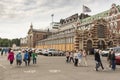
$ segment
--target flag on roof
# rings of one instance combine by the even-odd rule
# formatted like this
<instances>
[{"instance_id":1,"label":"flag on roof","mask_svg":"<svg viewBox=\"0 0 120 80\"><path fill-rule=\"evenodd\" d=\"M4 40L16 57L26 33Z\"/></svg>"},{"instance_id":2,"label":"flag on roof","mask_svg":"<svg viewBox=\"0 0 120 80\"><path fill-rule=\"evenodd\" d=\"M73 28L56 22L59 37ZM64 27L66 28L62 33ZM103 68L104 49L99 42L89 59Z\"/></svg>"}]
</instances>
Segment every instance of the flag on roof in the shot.
<instances>
[{"instance_id":1,"label":"flag on roof","mask_svg":"<svg viewBox=\"0 0 120 80\"><path fill-rule=\"evenodd\" d=\"M83 12L91 12L91 9L88 7L83 5Z\"/></svg>"}]
</instances>

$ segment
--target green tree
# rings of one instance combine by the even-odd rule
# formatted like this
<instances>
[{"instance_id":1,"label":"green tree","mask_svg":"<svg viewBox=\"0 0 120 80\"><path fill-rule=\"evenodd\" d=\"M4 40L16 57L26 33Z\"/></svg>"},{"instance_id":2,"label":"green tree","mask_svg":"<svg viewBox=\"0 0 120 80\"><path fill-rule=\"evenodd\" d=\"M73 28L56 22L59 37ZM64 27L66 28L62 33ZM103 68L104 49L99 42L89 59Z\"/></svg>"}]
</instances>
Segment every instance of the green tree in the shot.
<instances>
[{"instance_id":1,"label":"green tree","mask_svg":"<svg viewBox=\"0 0 120 80\"><path fill-rule=\"evenodd\" d=\"M12 44L17 44L15 45L20 46L20 39L16 38L17 39L12 39L12 40L5 38L4 39L0 38L0 47L12 47Z\"/></svg>"},{"instance_id":2,"label":"green tree","mask_svg":"<svg viewBox=\"0 0 120 80\"><path fill-rule=\"evenodd\" d=\"M12 39L12 44L16 44L16 46L20 46L20 39L16 38L17 39Z\"/></svg>"}]
</instances>

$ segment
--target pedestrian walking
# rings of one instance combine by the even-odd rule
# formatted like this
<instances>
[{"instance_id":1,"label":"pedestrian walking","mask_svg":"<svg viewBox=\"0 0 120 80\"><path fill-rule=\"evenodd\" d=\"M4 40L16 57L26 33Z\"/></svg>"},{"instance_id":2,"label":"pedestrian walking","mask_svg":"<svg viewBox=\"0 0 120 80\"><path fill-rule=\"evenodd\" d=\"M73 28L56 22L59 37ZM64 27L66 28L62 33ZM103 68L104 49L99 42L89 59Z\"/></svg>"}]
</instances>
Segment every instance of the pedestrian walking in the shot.
<instances>
[{"instance_id":1,"label":"pedestrian walking","mask_svg":"<svg viewBox=\"0 0 120 80\"><path fill-rule=\"evenodd\" d=\"M26 66L29 66L29 60L28 62L29 57L29 54L27 50L25 50L24 57L23 61L24 61Z\"/></svg>"},{"instance_id":2,"label":"pedestrian walking","mask_svg":"<svg viewBox=\"0 0 120 80\"><path fill-rule=\"evenodd\" d=\"M74 64L74 51L71 51L70 54L70 61L68 62L71 62L71 59Z\"/></svg>"},{"instance_id":3,"label":"pedestrian walking","mask_svg":"<svg viewBox=\"0 0 120 80\"><path fill-rule=\"evenodd\" d=\"M111 61L112 67L111 65L112 69L113 70L115 71L116 67L115 58L115 53L112 49L111 51Z\"/></svg>"},{"instance_id":4,"label":"pedestrian walking","mask_svg":"<svg viewBox=\"0 0 120 80\"><path fill-rule=\"evenodd\" d=\"M74 56L74 66L77 67L78 65L78 51L79 50L75 51Z\"/></svg>"},{"instance_id":5,"label":"pedestrian walking","mask_svg":"<svg viewBox=\"0 0 120 80\"><path fill-rule=\"evenodd\" d=\"M4 49L2 48L1 52L1 56L3 56Z\"/></svg>"},{"instance_id":6,"label":"pedestrian walking","mask_svg":"<svg viewBox=\"0 0 120 80\"><path fill-rule=\"evenodd\" d=\"M111 61L111 49L108 54L107 59L109 65L108 66L110 70L111 68L111 64L112 66Z\"/></svg>"},{"instance_id":7,"label":"pedestrian walking","mask_svg":"<svg viewBox=\"0 0 120 80\"><path fill-rule=\"evenodd\" d=\"M81 65L82 59L82 49L78 51L77 50L78 60L78 66Z\"/></svg>"},{"instance_id":8,"label":"pedestrian walking","mask_svg":"<svg viewBox=\"0 0 120 80\"><path fill-rule=\"evenodd\" d=\"M66 62L68 63L69 62L69 58L70 56L69 51L66 51Z\"/></svg>"},{"instance_id":9,"label":"pedestrian walking","mask_svg":"<svg viewBox=\"0 0 120 80\"><path fill-rule=\"evenodd\" d=\"M35 50L33 50L32 55L33 64L36 64L37 60L37 53L36 55Z\"/></svg>"},{"instance_id":10,"label":"pedestrian walking","mask_svg":"<svg viewBox=\"0 0 120 80\"><path fill-rule=\"evenodd\" d=\"M5 47L5 55L7 55L8 51L7 47L6 49Z\"/></svg>"},{"instance_id":11,"label":"pedestrian walking","mask_svg":"<svg viewBox=\"0 0 120 80\"><path fill-rule=\"evenodd\" d=\"M96 67L96 71L98 71L98 69L101 65L102 70L104 70L104 68L102 64L102 62L100 56L98 48L95 53L95 57Z\"/></svg>"},{"instance_id":12,"label":"pedestrian walking","mask_svg":"<svg viewBox=\"0 0 120 80\"><path fill-rule=\"evenodd\" d=\"M10 50L8 57L9 62L10 60L10 65L12 65L14 61L14 54L13 50Z\"/></svg>"},{"instance_id":13,"label":"pedestrian walking","mask_svg":"<svg viewBox=\"0 0 120 80\"><path fill-rule=\"evenodd\" d=\"M30 64L32 55L32 49L31 49L29 50L28 51L28 55L29 53L28 60L28 64Z\"/></svg>"},{"instance_id":14,"label":"pedestrian walking","mask_svg":"<svg viewBox=\"0 0 120 80\"><path fill-rule=\"evenodd\" d=\"M17 55L16 56L16 61L17 67L19 64L19 67L22 63L22 58L21 51L18 51Z\"/></svg>"},{"instance_id":15,"label":"pedestrian walking","mask_svg":"<svg viewBox=\"0 0 120 80\"><path fill-rule=\"evenodd\" d=\"M85 48L82 53L83 58L83 62L85 66L88 66L87 61L87 54L85 50Z\"/></svg>"}]
</instances>

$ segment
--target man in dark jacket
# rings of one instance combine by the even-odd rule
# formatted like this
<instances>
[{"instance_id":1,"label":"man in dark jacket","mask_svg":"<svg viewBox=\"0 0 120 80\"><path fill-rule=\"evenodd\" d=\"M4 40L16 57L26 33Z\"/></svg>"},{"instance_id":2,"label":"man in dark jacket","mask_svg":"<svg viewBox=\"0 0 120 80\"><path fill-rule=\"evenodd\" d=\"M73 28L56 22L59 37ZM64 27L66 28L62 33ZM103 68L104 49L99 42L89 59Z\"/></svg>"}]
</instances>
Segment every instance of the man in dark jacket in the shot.
<instances>
[{"instance_id":1,"label":"man in dark jacket","mask_svg":"<svg viewBox=\"0 0 120 80\"><path fill-rule=\"evenodd\" d=\"M101 67L104 71L104 68L102 64L99 52L99 50L97 49L94 55L95 56L96 66L96 71L98 71L98 69L101 65Z\"/></svg>"},{"instance_id":2,"label":"man in dark jacket","mask_svg":"<svg viewBox=\"0 0 120 80\"><path fill-rule=\"evenodd\" d=\"M109 68L111 68L111 64L112 66L111 61L111 50L110 50L107 57L107 60L109 64Z\"/></svg>"},{"instance_id":3,"label":"man in dark jacket","mask_svg":"<svg viewBox=\"0 0 120 80\"><path fill-rule=\"evenodd\" d=\"M116 68L115 58L115 54L113 50L111 52L111 58L112 70L115 70Z\"/></svg>"}]
</instances>

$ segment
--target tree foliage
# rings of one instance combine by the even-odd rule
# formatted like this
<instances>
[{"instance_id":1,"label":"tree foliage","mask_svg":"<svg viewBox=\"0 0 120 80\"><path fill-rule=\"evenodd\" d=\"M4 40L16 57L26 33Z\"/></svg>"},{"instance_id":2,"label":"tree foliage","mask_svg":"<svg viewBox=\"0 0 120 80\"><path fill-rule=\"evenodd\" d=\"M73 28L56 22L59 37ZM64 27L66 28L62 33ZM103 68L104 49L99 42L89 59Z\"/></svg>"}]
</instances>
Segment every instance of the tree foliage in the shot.
<instances>
[{"instance_id":1,"label":"tree foliage","mask_svg":"<svg viewBox=\"0 0 120 80\"><path fill-rule=\"evenodd\" d=\"M11 39L4 39L0 38L0 47L12 47L13 44L16 44L16 46L20 46L20 39L16 38L16 39L9 40Z\"/></svg>"}]
</instances>

